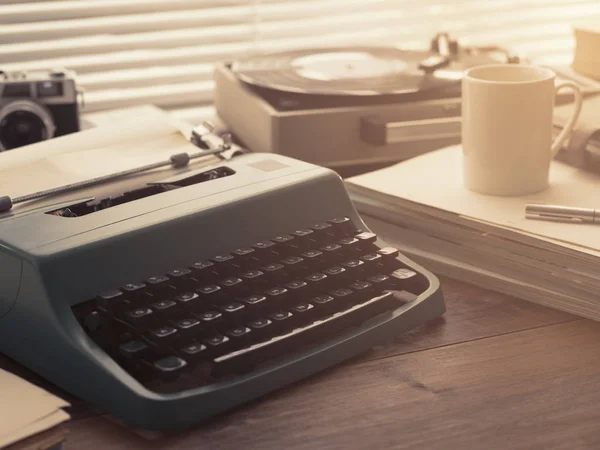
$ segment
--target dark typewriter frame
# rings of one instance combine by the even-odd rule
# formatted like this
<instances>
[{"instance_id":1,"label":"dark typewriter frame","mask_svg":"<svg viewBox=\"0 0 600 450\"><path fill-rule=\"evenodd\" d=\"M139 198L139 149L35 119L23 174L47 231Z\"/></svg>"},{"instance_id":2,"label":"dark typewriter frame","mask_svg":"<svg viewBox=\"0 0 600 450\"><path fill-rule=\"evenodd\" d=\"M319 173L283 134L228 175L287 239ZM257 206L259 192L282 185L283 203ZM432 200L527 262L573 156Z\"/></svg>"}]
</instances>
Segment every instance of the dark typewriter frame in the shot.
<instances>
[{"instance_id":1,"label":"dark typewriter frame","mask_svg":"<svg viewBox=\"0 0 600 450\"><path fill-rule=\"evenodd\" d=\"M179 189L133 202L126 211L120 207L74 219L44 214L67 204L58 204L0 220L0 255L0 281L0 350L71 393L96 404L130 425L145 429L170 431L184 429L210 417L297 381L389 341L429 319L444 313L445 307L438 279L427 270L400 254L400 261L427 278L429 287L415 299L390 312L374 317L337 337L236 378L175 393L156 393L144 387L88 337L71 310L71 306L92 297L86 294L108 288L99 281L82 279L81 261L88 257L93 261L92 270L104 267L111 268L111 251L119 247L125 255L139 243L166 229L173 238L194 233L200 225L213 229L219 221L246 217L250 210L258 217L280 207L283 212L279 226L283 230L291 225L308 226L320 219L292 200L310 198L316 211L326 211L332 217L347 216L358 229L368 230L349 199L341 179L335 172L279 156L268 156L291 165L286 178L279 175L260 183L260 192L255 195L250 188L252 180L238 186L241 193L236 200L228 200L215 208L207 210L195 187ZM176 243L176 248L187 257L200 249L212 254L211 241L186 248L183 243ZM37 249L30 243L32 230L38 230L45 240L50 234L55 240ZM215 189L217 198L231 199L234 191L221 189L218 181L212 181L201 189ZM264 153L241 156L238 161L265 158ZM255 201L250 205L239 200L252 195ZM167 242L160 242L156 254L167 248ZM145 249L138 258L151 256L151 249ZM152 261L157 272L161 273L160 261ZM221 183L233 182L235 177L225 177ZM75 280L70 285L63 282L70 277ZM253 218L255 227L263 219ZM238 243L233 238L231 246L236 249ZM118 220L126 215L132 220ZM27 324L27 332L23 333L23 324Z\"/></svg>"}]
</instances>

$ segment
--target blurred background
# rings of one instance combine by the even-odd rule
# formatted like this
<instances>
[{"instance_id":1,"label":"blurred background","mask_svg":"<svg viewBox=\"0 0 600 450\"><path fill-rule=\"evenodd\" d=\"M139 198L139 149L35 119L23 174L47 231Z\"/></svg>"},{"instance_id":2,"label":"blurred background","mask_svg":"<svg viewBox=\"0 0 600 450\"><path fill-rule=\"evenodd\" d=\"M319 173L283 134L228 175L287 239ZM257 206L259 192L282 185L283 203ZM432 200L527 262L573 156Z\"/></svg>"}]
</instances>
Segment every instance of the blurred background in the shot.
<instances>
[{"instance_id":1,"label":"blurred background","mask_svg":"<svg viewBox=\"0 0 600 450\"><path fill-rule=\"evenodd\" d=\"M144 103L153 103L170 111L177 117L195 122L210 114L213 87L212 70L214 61L229 60L258 52L296 48L352 44L363 45L396 45L409 48L427 47L432 37L440 31L447 31L462 44L503 46L542 64L567 65L571 63L574 44L572 24L580 19L600 17L600 2L596 0L222 0L81 0L46 1L3 0L0 9L0 69L6 71L44 69L66 67L78 72L78 82L86 91L84 113Z\"/></svg>"}]
</instances>

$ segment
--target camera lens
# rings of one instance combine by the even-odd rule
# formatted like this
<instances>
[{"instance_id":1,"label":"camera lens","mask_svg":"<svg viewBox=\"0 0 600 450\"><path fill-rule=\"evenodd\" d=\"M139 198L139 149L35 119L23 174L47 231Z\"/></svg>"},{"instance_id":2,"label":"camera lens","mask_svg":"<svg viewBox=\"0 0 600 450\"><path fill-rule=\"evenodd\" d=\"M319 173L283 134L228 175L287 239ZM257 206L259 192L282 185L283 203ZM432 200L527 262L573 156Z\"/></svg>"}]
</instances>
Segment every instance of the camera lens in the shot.
<instances>
[{"instance_id":1,"label":"camera lens","mask_svg":"<svg viewBox=\"0 0 600 450\"><path fill-rule=\"evenodd\" d=\"M49 112L42 106L30 101L17 101L9 104L0 111L0 150L9 150L42 141L53 137L54 131L54 126Z\"/></svg>"}]
</instances>

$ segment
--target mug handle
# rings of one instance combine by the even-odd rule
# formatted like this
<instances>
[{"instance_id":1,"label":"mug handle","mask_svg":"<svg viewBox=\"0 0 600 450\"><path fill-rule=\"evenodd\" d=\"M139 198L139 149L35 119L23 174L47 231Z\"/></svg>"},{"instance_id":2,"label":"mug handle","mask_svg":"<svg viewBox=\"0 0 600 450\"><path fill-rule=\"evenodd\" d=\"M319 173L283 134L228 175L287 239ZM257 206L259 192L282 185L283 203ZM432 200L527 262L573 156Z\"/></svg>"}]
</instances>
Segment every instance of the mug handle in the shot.
<instances>
[{"instance_id":1,"label":"mug handle","mask_svg":"<svg viewBox=\"0 0 600 450\"><path fill-rule=\"evenodd\" d=\"M575 98L575 108L573 113L561 131L552 144L551 151L551 156L553 159L561 148L563 143L572 130L580 114L582 107L583 96L580 87L574 83L569 81L558 84L555 88L555 95L564 88L568 88L572 90Z\"/></svg>"}]
</instances>

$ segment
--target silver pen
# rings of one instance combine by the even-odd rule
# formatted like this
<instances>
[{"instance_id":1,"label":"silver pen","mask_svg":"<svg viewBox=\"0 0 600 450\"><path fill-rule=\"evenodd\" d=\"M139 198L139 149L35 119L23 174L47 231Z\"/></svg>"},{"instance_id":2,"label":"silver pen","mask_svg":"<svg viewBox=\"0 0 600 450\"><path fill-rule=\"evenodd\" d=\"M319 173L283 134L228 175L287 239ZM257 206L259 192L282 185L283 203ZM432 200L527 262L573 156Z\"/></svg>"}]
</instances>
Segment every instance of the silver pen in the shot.
<instances>
[{"instance_id":1,"label":"silver pen","mask_svg":"<svg viewBox=\"0 0 600 450\"><path fill-rule=\"evenodd\" d=\"M600 223L600 210L589 208L573 207L556 205L540 204L526 204L525 213L527 219L532 219L569 222L578 223Z\"/></svg>"}]
</instances>

